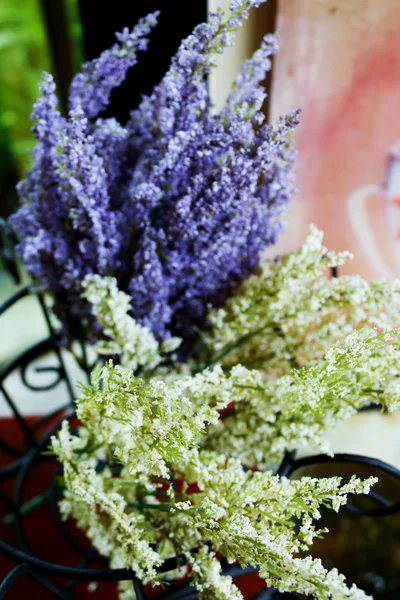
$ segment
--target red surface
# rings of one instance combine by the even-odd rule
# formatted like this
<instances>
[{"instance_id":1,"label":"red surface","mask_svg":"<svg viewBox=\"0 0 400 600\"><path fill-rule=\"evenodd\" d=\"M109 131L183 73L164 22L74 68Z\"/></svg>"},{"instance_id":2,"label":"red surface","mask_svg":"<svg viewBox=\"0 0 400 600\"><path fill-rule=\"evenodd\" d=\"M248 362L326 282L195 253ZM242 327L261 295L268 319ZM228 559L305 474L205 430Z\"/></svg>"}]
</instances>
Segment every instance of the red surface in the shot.
<instances>
[{"instance_id":1,"label":"red surface","mask_svg":"<svg viewBox=\"0 0 400 600\"><path fill-rule=\"evenodd\" d=\"M23 517L24 529L34 555L48 561L65 565L75 566L79 564L80 555L69 547L59 535L52 519L48 505L44 504ZM27 480L23 495L23 502L45 491L54 476L56 465L51 460L48 464L39 464L32 469ZM14 585L7 596L7 600L51 600L55 595L45 590L27 576L23 576ZM100 584L95 591L88 591L88 583L80 583L74 588L77 598L96 600L113 600L117 598L114 584ZM16 423L10 419L0 420L0 437L8 442L19 443L21 436ZM263 583L255 576L245 576L236 582L247 598L263 588ZM1 520L8 512L0 502L0 538L18 547L18 542L14 526L1 524ZM14 565L6 558L0 555L0 581L4 578ZM81 543L85 541L84 536L71 525L68 529ZM1 490L10 493L14 488L14 480L1 484ZM6 463L8 458L0 453L0 464ZM90 568L95 568L99 566L91 563Z\"/></svg>"}]
</instances>

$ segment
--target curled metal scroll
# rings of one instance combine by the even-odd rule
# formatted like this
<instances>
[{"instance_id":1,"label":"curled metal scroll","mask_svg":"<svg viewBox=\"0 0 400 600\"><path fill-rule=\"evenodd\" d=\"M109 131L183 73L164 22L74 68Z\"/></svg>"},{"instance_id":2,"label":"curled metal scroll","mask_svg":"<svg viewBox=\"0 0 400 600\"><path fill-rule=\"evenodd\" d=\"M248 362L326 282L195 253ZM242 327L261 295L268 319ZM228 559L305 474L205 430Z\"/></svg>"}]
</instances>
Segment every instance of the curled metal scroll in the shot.
<instances>
[{"instance_id":1,"label":"curled metal scroll","mask_svg":"<svg viewBox=\"0 0 400 600\"><path fill-rule=\"evenodd\" d=\"M54 329L43 297L39 289L31 284L18 290L0 305L0 318L5 317L10 310L25 298L32 297L36 300L43 315L47 328L47 336L19 354L10 358L7 363L0 368L0 399L2 398L11 413L19 431L22 440L20 444L0 439L0 451L6 455L10 460L2 461L0 468L0 481L15 476L19 469L24 456L36 443L36 432L65 408L62 407L51 413L34 420L26 419L20 411L18 398L13 397L7 386L7 380L10 375L19 372L22 382L26 388L34 392L52 389L61 384L65 386L70 407L74 402L74 390L63 357L59 344L58 335ZM42 383L33 383L28 380L28 373L35 368L38 375L51 372L55 373L54 381ZM34 367L36 359L51 355L52 365Z\"/></svg>"}]
</instances>

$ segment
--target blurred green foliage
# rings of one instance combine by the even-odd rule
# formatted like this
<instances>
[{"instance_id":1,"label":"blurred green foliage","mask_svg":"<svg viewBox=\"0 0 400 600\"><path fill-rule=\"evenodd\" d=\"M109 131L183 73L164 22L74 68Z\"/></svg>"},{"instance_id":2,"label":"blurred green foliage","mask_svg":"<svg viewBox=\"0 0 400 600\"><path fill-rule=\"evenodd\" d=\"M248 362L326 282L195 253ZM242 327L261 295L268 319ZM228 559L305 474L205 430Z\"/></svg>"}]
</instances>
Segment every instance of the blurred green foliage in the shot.
<instances>
[{"instance_id":1,"label":"blurred green foliage","mask_svg":"<svg viewBox=\"0 0 400 600\"><path fill-rule=\"evenodd\" d=\"M38 84L43 70L52 71L52 63L39 0L0 0L0 191L0 216L7 216L11 211L15 202L15 184L30 164L30 150L35 143L30 130L31 126L30 116L33 104L38 95ZM68 0L66 4L69 20L69 33L74 51L75 63L80 63L82 58L81 43L81 33L78 0Z\"/></svg>"},{"instance_id":2,"label":"blurred green foliage","mask_svg":"<svg viewBox=\"0 0 400 600\"><path fill-rule=\"evenodd\" d=\"M10 153L20 174L27 157L27 151L33 146L33 140L30 131L30 113L37 94L39 79L43 70L50 70L51 61L48 50L46 35L41 18L40 8L37 0L2 0L0 4L0 137L7 140L10 146Z\"/></svg>"}]
</instances>

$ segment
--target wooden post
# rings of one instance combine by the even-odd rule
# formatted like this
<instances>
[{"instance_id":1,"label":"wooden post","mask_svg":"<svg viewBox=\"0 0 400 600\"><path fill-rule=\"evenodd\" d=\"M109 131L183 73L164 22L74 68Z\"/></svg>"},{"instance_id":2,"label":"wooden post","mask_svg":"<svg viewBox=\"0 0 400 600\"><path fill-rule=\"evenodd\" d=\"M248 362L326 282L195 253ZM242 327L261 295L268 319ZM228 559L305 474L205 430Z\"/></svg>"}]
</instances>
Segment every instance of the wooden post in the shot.
<instances>
[{"instance_id":1,"label":"wooden post","mask_svg":"<svg viewBox=\"0 0 400 600\"><path fill-rule=\"evenodd\" d=\"M75 72L73 56L69 31L69 24L65 0L39 0L47 35L53 67L53 72L56 80L59 100L63 111L66 112L68 108L68 91L70 82Z\"/></svg>"}]
</instances>

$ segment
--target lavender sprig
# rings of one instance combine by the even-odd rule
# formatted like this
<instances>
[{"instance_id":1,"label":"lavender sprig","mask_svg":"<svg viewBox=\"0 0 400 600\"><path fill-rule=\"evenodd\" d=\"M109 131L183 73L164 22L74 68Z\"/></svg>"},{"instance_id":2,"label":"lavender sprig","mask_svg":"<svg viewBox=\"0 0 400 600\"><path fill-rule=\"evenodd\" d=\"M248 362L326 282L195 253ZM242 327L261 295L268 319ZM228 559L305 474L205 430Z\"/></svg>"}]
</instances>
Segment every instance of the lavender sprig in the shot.
<instances>
[{"instance_id":1,"label":"lavender sprig","mask_svg":"<svg viewBox=\"0 0 400 600\"><path fill-rule=\"evenodd\" d=\"M75 76L70 87L69 101L71 109L81 106L87 117L96 117L109 103L111 91L122 83L129 68L137 63L137 51L146 51L148 43L147 36L156 24L159 12L154 12L141 19L130 33L127 27L120 33L116 34L117 42L109 49L104 51L98 58L83 65L82 71Z\"/></svg>"}]
</instances>

